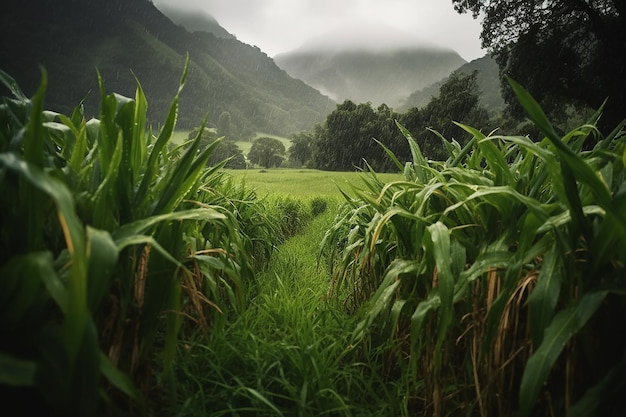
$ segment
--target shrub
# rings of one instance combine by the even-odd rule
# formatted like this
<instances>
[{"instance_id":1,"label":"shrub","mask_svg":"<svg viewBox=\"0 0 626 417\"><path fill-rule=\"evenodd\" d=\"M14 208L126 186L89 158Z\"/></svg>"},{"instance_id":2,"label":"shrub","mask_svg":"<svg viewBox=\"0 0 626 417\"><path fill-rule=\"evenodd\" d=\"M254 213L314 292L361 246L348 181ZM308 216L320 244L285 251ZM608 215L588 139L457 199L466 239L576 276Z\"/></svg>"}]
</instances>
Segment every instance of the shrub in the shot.
<instances>
[{"instance_id":1,"label":"shrub","mask_svg":"<svg viewBox=\"0 0 626 417\"><path fill-rule=\"evenodd\" d=\"M304 201L290 197L281 196L272 198L266 202L268 216L272 221L278 233L278 242L282 242L298 233L305 226L311 221L312 216Z\"/></svg>"},{"instance_id":2,"label":"shrub","mask_svg":"<svg viewBox=\"0 0 626 417\"><path fill-rule=\"evenodd\" d=\"M318 197L316 197L311 200L310 204L311 210L311 215L314 217L324 213L327 209L328 204L327 202L324 198Z\"/></svg>"}]
</instances>

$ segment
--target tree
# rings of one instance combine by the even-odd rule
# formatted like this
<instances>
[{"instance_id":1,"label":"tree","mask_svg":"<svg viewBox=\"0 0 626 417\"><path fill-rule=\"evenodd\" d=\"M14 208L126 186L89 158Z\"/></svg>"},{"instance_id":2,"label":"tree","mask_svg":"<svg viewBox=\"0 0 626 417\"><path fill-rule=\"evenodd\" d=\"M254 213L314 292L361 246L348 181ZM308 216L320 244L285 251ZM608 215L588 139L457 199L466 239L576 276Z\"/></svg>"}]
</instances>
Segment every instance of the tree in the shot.
<instances>
[{"instance_id":1,"label":"tree","mask_svg":"<svg viewBox=\"0 0 626 417\"><path fill-rule=\"evenodd\" d=\"M302 165L306 164L312 156L312 145L313 137L311 133L307 132L303 132L293 135L291 140L291 144L288 151L290 159Z\"/></svg>"},{"instance_id":2,"label":"tree","mask_svg":"<svg viewBox=\"0 0 626 417\"><path fill-rule=\"evenodd\" d=\"M430 128L436 131L449 140L453 139L462 144L466 143L469 138L468 134L453 122L458 122L481 129L489 126L489 116L487 110L480 103L480 94L477 82L477 70L467 75L456 71L449 76L445 83L441 85L439 95L431 100L423 109L411 109L401 116L400 121L408 130L412 132L424 155L429 158L442 160L448 156L440 139L426 128Z\"/></svg>"},{"instance_id":3,"label":"tree","mask_svg":"<svg viewBox=\"0 0 626 417\"><path fill-rule=\"evenodd\" d=\"M382 132L378 115L372 108L370 103L356 104L350 100L346 100L341 104L337 105L336 109L328 115L324 125L318 127L313 145L312 166L318 169L344 171L353 170L357 167L364 167L364 160L376 169L380 168L378 162L388 159L380 146L374 139L375 138L385 143ZM385 106L381 108L390 111L382 118L393 117L390 109Z\"/></svg>"},{"instance_id":4,"label":"tree","mask_svg":"<svg viewBox=\"0 0 626 417\"><path fill-rule=\"evenodd\" d=\"M228 161L225 165L225 168L236 169L246 169L246 161L242 151L233 141L223 140L217 144L210 156L207 162L207 166L214 166L228 159Z\"/></svg>"},{"instance_id":5,"label":"tree","mask_svg":"<svg viewBox=\"0 0 626 417\"><path fill-rule=\"evenodd\" d=\"M363 169L368 165L378 172L383 172L396 169L395 164L380 145L381 143L395 154L400 160L410 160L410 150L407 142L396 125L399 115L384 103L374 110L370 103L355 104L352 100L347 100L337 106L335 110L328 115L324 124L316 125L312 135L310 167L326 170L348 171L356 168Z\"/></svg>"},{"instance_id":6,"label":"tree","mask_svg":"<svg viewBox=\"0 0 626 417\"><path fill-rule=\"evenodd\" d=\"M262 167L267 168L280 166L282 159L286 152L285 147L278 139L267 137L260 137L255 139L248 154L248 158L252 163L261 165Z\"/></svg>"},{"instance_id":7,"label":"tree","mask_svg":"<svg viewBox=\"0 0 626 417\"><path fill-rule=\"evenodd\" d=\"M474 17L483 16L481 39L483 46L492 53L499 65L502 78L504 96L512 111L519 111L512 92L504 80L504 75L508 75L524 86L551 116L565 116L566 104L579 107L586 106L596 109L608 98L600 126L602 131L610 131L624 118L626 111L626 66L615 60L626 55L626 1L622 0L452 0L456 11L460 13L472 13Z\"/></svg>"}]
</instances>

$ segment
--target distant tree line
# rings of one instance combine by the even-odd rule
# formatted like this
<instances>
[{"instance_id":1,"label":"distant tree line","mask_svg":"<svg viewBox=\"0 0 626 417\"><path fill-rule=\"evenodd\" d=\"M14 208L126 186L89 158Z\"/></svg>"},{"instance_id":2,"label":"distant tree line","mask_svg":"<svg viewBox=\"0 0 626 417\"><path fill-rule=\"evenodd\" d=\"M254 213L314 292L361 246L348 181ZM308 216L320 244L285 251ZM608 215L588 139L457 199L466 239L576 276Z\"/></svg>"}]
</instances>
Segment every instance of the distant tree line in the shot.
<instances>
[{"instance_id":1,"label":"distant tree line","mask_svg":"<svg viewBox=\"0 0 626 417\"><path fill-rule=\"evenodd\" d=\"M407 140L400 131L396 123L400 123L410 131L427 157L434 159L439 159L445 156L445 146L439 136L431 130L435 130L449 140L453 139L462 144L470 139L464 131L453 123L456 121L480 128L489 127L489 114L479 102L480 92L476 83L477 71L469 74L454 73L440 88L440 94L423 107L410 109L404 113L398 113L383 103L374 109L370 103L357 104L349 100L337 105L336 109L328 115L326 121L315 126L312 132L302 132L292 136L289 157L293 164L322 170L345 171L364 168L368 165L378 172L382 172L396 169L393 161L389 158L381 144L393 152L399 160L410 161L411 155Z\"/></svg>"}]
</instances>

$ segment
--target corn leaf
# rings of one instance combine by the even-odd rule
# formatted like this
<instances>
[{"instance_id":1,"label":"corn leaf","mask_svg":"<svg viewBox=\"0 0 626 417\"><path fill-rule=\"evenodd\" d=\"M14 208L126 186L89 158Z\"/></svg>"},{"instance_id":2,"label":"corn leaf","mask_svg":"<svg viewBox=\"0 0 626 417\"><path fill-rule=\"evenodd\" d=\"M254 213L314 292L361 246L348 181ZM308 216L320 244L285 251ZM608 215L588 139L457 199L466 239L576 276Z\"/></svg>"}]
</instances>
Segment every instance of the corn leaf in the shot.
<instances>
[{"instance_id":1,"label":"corn leaf","mask_svg":"<svg viewBox=\"0 0 626 417\"><path fill-rule=\"evenodd\" d=\"M608 293L604 291L590 292L583 295L577 303L566 309L559 311L545 331L542 344L537 348L526 364L522 378L519 395L520 411L520 417L527 417L531 415L533 407L546 380L554 364L570 339L582 328L598 309Z\"/></svg>"},{"instance_id":2,"label":"corn leaf","mask_svg":"<svg viewBox=\"0 0 626 417\"><path fill-rule=\"evenodd\" d=\"M43 168L44 150L44 138L42 122L43 103L44 99L45 91L47 87L47 72L43 69L41 82L39 87L32 99L32 107L24 139L24 160L40 168Z\"/></svg>"},{"instance_id":3,"label":"corn leaf","mask_svg":"<svg viewBox=\"0 0 626 417\"><path fill-rule=\"evenodd\" d=\"M0 384L2 385L16 387L30 387L34 386L37 366L35 362L18 358L0 351Z\"/></svg>"},{"instance_id":4,"label":"corn leaf","mask_svg":"<svg viewBox=\"0 0 626 417\"><path fill-rule=\"evenodd\" d=\"M88 227L87 228L87 242L88 270L89 283L88 290L88 302L92 312L96 312L98 307L103 299L109 294L113 276L114 269L117 264L119 251L113 240L108 232Z\"/></svg>"},{"instance_id":5,"label":"corn leaf","mask_svg":"<svg viewBox=\"0 0 626 417\"><path fill-rule=\"evenodd\" d=\"M417 143L410 132L406 128L396 121L396 124L409 143L409 145L413 160L412 168L416 178L420 183L425 183L428 181L427 170L424 169L429 165L427 161L424 157Z\"/></svg>"},{"instance_id":6,"label":"corn leaf","mask_svg":"<svg viewBox=\"0 0 626 417\"><path fill-rule=\"evenodd\" d=\"M18 84L13 77L12 77L7 73L0 68L0 81L13 95L17 99L21 101L27 101L28 97L23 93Z\"/></svg>"},{"instance_id":7,"label":"corn leaf","mask_svg":"<svg viewBox=\"0 0 626 417\"><path fill-rule=\"evenodd\" d=\"M139 399L139 392L127 375L118 369L104 353L100 353L100 370L103 376L114 386L122 392L129 396L132 399Z\"/></svg>"},{"instance_id":8,"label":"corn leaf","mask_svg":"<svg viewBox=\"0 0 626 417\"><path fill-rule=\"evenodd\" d=\"M541 344L544 330L551 321L554 315L555 309L560 293L562 283L565 279L561 255L562 249L558 244L554 244L544 257L536 285L529 297L528 301L529 309L530 331L534 346L538 346Z\"/></svg>"},{"instance_id":9,"label":"corn leaf","mask_svg":"<svg viewBox=\"0 0 626 417\"><path fill-rule=\"evenodd\" d=\"M113 240L123 239L128 236L137 235L146 233L149 229L158 224L163 222L189 220L204 221L219 220L226 219L225 215L212 208L205 207L182 211L174 212L143 218L124 225L112 233Z\"/></svg>"},{"instance_id":10,"label":"corn leaf","mask_svg":"<svg viewBox=\"0 0 626 417\"><path fill-rule=\"evenodd\" d=\"M436 357L440 356L440 348L446 335L452 321L453 313L453 300L455 280L452 275L451 262L451 252L450 233L447 227L440 221L428 227L432 244L432 249L438 275L438 289L440 301L440 308L438 317L438 321Z\"/></svg>"}]
</instances>

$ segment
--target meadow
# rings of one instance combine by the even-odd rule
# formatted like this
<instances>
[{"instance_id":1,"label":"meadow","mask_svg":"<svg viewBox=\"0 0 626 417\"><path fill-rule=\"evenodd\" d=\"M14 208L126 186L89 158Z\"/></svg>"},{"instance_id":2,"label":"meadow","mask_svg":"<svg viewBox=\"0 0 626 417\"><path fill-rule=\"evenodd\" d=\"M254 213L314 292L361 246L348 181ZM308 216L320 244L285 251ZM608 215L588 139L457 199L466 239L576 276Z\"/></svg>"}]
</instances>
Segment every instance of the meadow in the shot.
<instances>
[{"instance_id":1,"label":"meadow","mask_svg":"<svg viewBox=\"0 0 626 417\"><path fill-rule=\"evenodd\" d=\"M263 169L225 170L230 177L256 190L260 196L278 195L287 196L303 199L311 199L317 197L338 199L342 197L341 191L351 192L354 187L367 181L367 174L363 172L336 172L307 169ZM382 173L377 175L382 182L401 179L401 173Z\"/></svg>"},{"instance_id":2,"label":"meadow","mask_svg":"<svg viewBox=\"0 0 626 417\"><path fill-rule=\"evenodd\" d=\"M268 137L276 139L280 141L285 147L287 150L291 144L290 139L280 136L265 133L261 132L257 132L254 137L251 141L241 140L235 141L235 144L240 148L244 155L248 154L251 148L253 140L260 137ZM172 144L180 145L189 140L190 130L176 130L172 133L171 140L170 138Z\"/></svg>"},{"instance_id":3,"label":"meadow","mask_svg":"<svg viewBox=\"0 0 626 417\"><path fill-rule=\"evenodd\" d=\"M624 344L614 336L626 332L626 324L616 318L626 315L626 167L626 120L609 133L596 129L601 109L586 123L560 136L532 97L512 79L510 85L541 137L501 136L458 123L471 138L465 146L443 137L448 159L437 161L426 159L409 131L397 125L411 147L412 161L400 161L384 147L398 174L328 172L284 169L229 171L221 165L206 166L214 146L200 150L200 136L183 147L173 145L179 94L174 97L166 120L153 135L146 128L147 102L139 83L134 98L107 92L101 79L102 108L99 119L86 120L79 105L69 116L45 110L46 73L34 97L25 96L10 75L0 72L0 81L13 93L0 104L0 332L11 335L0 342L0 383L4 405L28 415L343 416L618 416L624 408L626 357Z\"/></svg>"}]
</instances>

